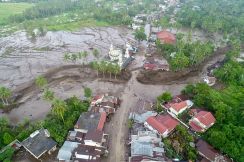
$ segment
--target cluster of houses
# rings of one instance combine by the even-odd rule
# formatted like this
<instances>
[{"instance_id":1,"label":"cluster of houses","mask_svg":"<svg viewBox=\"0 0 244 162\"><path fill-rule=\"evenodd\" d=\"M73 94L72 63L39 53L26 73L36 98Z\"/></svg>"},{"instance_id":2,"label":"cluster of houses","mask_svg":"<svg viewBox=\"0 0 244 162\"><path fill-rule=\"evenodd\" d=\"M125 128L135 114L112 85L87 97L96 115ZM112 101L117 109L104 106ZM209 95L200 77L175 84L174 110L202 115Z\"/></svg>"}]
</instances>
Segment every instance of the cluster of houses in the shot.
<instances>
[{"instance_id":1,"label":"cluster of houses","mask_svg":"<svg viewBox=\"0 0 244 162\"><path fill-rule=\"evenodd\" d=\"M74 129L69 131L66 140L63 145L59 150L57 158L60 162L71 161L84 162L82 161L91 162L99 162L103 156L108 155L109 135L104 132L104 126L106 121L109 116L115 113L120 104L119 98L105 94L99 95L93 97L89 111L85 113L82 113L74 126ZM43 128L35 131L27 138L20 143L17 139L8 145L16 150L20 149L22 147L34 157L39 160L43 159L45 155L52 154L57 148L57 142L52 139L48 130ZM4 148L1 152L5 150Z\"/></svg>"},{"instance_id":2,"label":"cluster of houses","mask_svg":"<svg viewBox=\"0 0 244 162\"><path fill-rule=\"evenodd\" d=\"M166 138L171 135L174 131L177 125L181 124L187 128L192 133L196 135L196 138L200 138L196 133L202 133L209 129L215 123L215 119L211 112L200 109L192 108L194 103L190 100L188 100L182 96L175 96L170 102L162 103L161 106L166 110L161 113L157 113L153 111L148 111L139 114L134 112L129 115L129 119L134 121L133 125L130 130L130 137L128 143L131 149L130 150L129 162L156 161L163 161L165 162L172 161L165 156L165 150L164 145L162 142L162 138ZM196 139L196 143L195 145L196 149L200 156L200 162L215 162L217 161L226 162L232 161L218 151L216 150L206 142L201 139ZM191 118L187 124L182 121L179 116L184 112L188 113L191 117Z\"/></svg>"},{"instance_id":3,"label":"cluster of houses","mask_svg":"<svg viewBox=\"0 0 244 162\"><path fill-rule=\"evenodd\" d=\"M69 131L67 138L63 145L60 149L57 158L60 161L84 161L99 162L104 155L105 157L108 153L109 135L104 132L104 127L107 117L115 112L119 105L119 99L116 97L105 94L96 96L92 99L90 111L81 114L72 131Z\"/></svg>"}]
</instances>

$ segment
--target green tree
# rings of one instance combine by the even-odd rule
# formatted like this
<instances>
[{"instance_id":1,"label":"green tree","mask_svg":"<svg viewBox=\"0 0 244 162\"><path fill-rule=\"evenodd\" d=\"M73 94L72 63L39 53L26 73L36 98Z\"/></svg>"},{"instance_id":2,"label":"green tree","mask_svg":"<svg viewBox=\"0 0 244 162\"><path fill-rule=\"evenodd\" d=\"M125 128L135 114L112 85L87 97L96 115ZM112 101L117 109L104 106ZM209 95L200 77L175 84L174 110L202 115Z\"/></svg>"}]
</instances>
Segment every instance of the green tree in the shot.
<instances>
[{"instance_id":1,"label":"green tree","mask_svg":"<svg viewBox=\"0 0 244 162\"><path fill-rule=\"evenodd\" d=\"M95 61L91 63L91 67L95 70L96 70L97 74L97 78L99 75L99 70L100 72L99 66L100 66L98 62Z\"/></svg>"},{"instance_id":2,"label":"green tree","mask_svg":"<svg viewBox=\"0 0 244 162\"><path fill-rule=\"evenodd\" d=\"M5 132L3 136L3 140L5 145L7 145L13 141L14 139L14 137L7 132Z\"/></svg>"},{"instance_id":3,"label":"green tree","mask_svg":"<svg viewBox=\"0 0 244 162\"><path fill-rule=\"evenodd\" d=\"M115 79L117 79L117 75L121 72L121 70L119 66L119 65L116 64L113 69L114 75L115 75Z\"/></svg>"},{"instance_id":4,"label":"green tree","mask_svg":"<svg viewBox=\"0 0 244 162\"><path fill-rule=\"evenodd\" d=\"M188 57L183 54L185 53L179 52L175 54L175 55L170 62L171 64L172 69L176 71L179 70L180 70L184 68L188 67L188 66L190 62Z\"/></svg>"},{"instance_id":5,"label":"green tree","mask_svg":"<svg viewBox=\"0 0 244 162\"><path fill-rule=\"evenodd\" d=\"M136 40L140 41L139 42L147 39L145 32L143 28L139 28L141 29L137 29L134 34Z\"/></svg>"},{"instance_id":6,"label":"green tree","mask_svg":"<svg viewBox=\"0 0 244 162\"><path fill-rule=\"evenodd\" d=\"M9 96L10 98L12 94L10 89L9 89L5 87L1 86L0 89L0 97L4 105L8 105L9 104L8 102Z\"/></svg>"},{"instance_id":7,"label":"green tree","mask_svg":"<svg viewBox=\"0 0 244 162\"><path fill-rule=\"evenodd\" d=\"M78 58L78 55L75 53L72 53L71 55L71 59L74 64L77 60Z\"/></svg>"},{"instance_id":8,"label":"green tree","mask_svg":"<svg viewBox=\"0 0 244 162\"><path fill-rule=\"evenodd\" d=\"M98 58L99 54L99 51L97 49L93 49L93 52L92 52L94 56L94 57Z\"/></svg>"},{"instance_id":9,"label":"green tree","mask_svg":"<svg viewBox=\"0 0 244 162\"><path fill-rule=\"evenodd\" d=\"M84 95L86 98L90 98L92 95L92 90L90 88L86 87L84 89Z\"/></svg>"},{"instance_id":10,"label":"green tree","mask_svg":"<svg viewBox=\"0 0 244 162\"><path fill-rule=\"evenodd\" d=\"M173 97L172 96L170 92L164 92L164 93L157 97L157 100L161 103L167 102L171 100L172 100Z\"/></svg>"},{"instance_id":11,"label":"green tree","mask_svg":"<svg viewBox=\"0 0 244 162\"><path fill-rule=\"evenodd\" d=\"M64 56L63 60L64 58L64 61L67 61L71 59L69 53L65 53Z\"/></svg>"},{"instance_id":12,"label":"green tree","mask_svg":"<svg viewBox=\"0 0 244 162\"><path fill-rule=\"evenodd\" d=\"M113 72L114 65L111 63L110 62L107 66L107 70L110 75L110 79L111 79L111 75Z\"/></svg>"},{"instance_id":13,"label":"green tree","mask_svg":"<svg viewBox=\"0 0 244 162\"><path fill-rule=\"evenodd\" d=\"M45 78L42 76L38 76L35 80L35 84L41 89L42 89L47 85L47 81L46 78Z\"/></svg>"},{"instance_id":14,"label":"green tree","mask_svg":"<svg viewBox=\"0 0 244 162\"><path fill-rule=\"evenodd\" d=\"M99 64L100 70L101 70L103 74L103 79L105 76L106 69L107 67L107 63L105 61L101 61Z\"/></svg>"},{"instance_id":15,"label":"green tree","mask_svg":"<svg viewBox=\"0 0 244 162\"><path fill-rule=\"evenodd\" d=\"M83 57L87 63L88 52L86 51L83 52Z\"/></svg>"},{"instance_id":16,"label":"green tree","mask_svg":"<svg viewBox=\"0 0 244 162\"><path fill-rule=\"evenodd\" d=\"M62 119L63 123L64 123L64 114L67 109L67 104L63 101L59 99L54 99L52 103L52 111L57 117Z\"/></svg>"},{"instance_id":17,"label":"green tree","mask_svg":"<svg viewBox=\"0 0 244 162\"><path fill-rule=\"evenodd\" d=\"M43 98L48 101L52 101L54 98L54 92L48 89L45 89L44 91Z\"/></svg>"}]
</instances>

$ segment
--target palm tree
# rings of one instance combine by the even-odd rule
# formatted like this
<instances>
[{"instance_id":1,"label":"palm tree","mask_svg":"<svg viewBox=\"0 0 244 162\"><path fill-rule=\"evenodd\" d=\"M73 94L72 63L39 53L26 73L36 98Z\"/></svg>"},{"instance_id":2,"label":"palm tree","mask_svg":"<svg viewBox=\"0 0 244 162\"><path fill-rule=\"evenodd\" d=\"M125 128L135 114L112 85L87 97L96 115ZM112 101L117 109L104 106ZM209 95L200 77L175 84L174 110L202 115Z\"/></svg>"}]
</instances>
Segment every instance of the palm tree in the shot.
<instances>
[{"instance_id":1,"label":"palm tree","mask_svg":"<svg viewBox=\"0 0 244 162\"><path fill-rule=\"evenodd\" d=\"M43 96L44 99L48 101L52 101L54 98L54 92L49 90L50 89L45 89Z\"/></svg>"},{"instance_id":2,"label":"palm tree","mask_svg":"<svg viewBox=\"0 0 244 162\"><path fill-rule=\"evenodd\" d=\"M73 62L74 63L75 63L78 57L76 54L77 53L72 53L71 58L71 59Z\"/></svg>"},{"instance_id":3,"label":"palm tree","mask_svg":"<svg viewBox=\"0 0 244 162\"><path fill-rule=\"evenodd\" d=\"M96 49L94 49L93 52L94 57L98 58L99 54L99 51Z\"/></svg>"},{"instance_id":4,"label":"palm tree","mask_svg":"<svg viewBox=\"0 0 244 162\"><path fill-rule=\"evenodd\" d=\"M64 114L67 108L67 104L62 100L58 99L54 99L52 103L52 113L54 113L57 117L62 119L62 120L64 124Z\"/></svg>"},{"instance_id":5,"label":"palm tree","mask_svg":"<svg viewBox=\"0 0 244 162\"><path fill-rule=\"evenodd\" d=\"M119 65L115 65L114 69L115 79L118 79L116 77L119 73L120 72L120 68Z\"/></svg>"},{"instance_id":6,"label":"palm tree","mask_svg":"<svg viewBox=\"0 0 244 162\"><path fill-rule=\"evenodd\" d=\"M92 62L91 65L93 69L97 71L97 78L99 74L99 66L98 62L94 61L96 62Z\"/></svg>"},{"instance_id":7,"label":"palm tree","mask_svg":"<svg viewBox=\"0 0 244 162\"><path fill-rule=\"evenodd\" d=\"M99 65L100 65L100 70L101 70L103 74L103 78L106 76L104 75L106 71L106 62L105 61L101 61Z\"/></svg>"},{"instance_id":8,"label":"palm tree","mask_svg":"<svg viewBox=\"0 0 244 162\"><path fill-rule=\"evenodd\" d=\"M5 87L0 87L0 97L4 105L8 105L9 103L8 104L8 99L11 95L11 90Z\"/></svg>"},{"instance_id":9,"label":"palm tree","mask_svg":"<svg viewBox=\"0 0 244 162\"><path fill-rule=\"evenodd\" d=\"M41 89L44 88L45 85L46 87L47 83L46 77L45 79L43 76L38 76L35 80L35 84Z\"/></svg>"},{"instance_id":10,"label":"palm tree","mask_svg":"<svg viewBox=\"0 0 244 162\"><path fill-rule=\"evenodd\" d=\"M67 53L65 53L64 56L64 61L66 61L70 60L70 55Z\"/></svg>"},{"instance_id":11,"label":"palm tree","mask_svg":"<svg viewBox=\"0 0 244 162\"><path fill-rule=\"evenodd\" d=\"M111 78L111 74L112 74L114 65L111 63L110 62L107 66L107 72L109 72L110 74L110 80Z\"/></svg>"},{"instance_id":12,"label":"palm tree","mask_svg":"<svg viewBox=\"0 0 244 162\"><path fill-rule=\"evenodd\" d=\"M87 60L88 52L86 51L83 52L83 57L87 63Z\"/></svg>"}]
</instances>

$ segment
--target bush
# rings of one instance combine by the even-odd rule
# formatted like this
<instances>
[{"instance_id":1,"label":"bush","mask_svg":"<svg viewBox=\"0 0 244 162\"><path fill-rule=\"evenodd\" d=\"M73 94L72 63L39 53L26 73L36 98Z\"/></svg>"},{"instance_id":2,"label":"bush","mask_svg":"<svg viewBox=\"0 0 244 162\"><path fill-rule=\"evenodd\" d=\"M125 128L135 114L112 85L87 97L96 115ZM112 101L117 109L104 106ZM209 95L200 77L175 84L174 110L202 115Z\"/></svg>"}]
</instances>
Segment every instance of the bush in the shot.
<instances>
[{"instance_id":1,"label":"bush","mask_svg":"<svg viewBox=\"0 0 244 162\"><path fill-rule=\"evenodd\" d=\"M92 95L92 90L90 88L86 87L84 89L84 95L86 98L90 98Z\"/></svg>"},{"instance_id":2,"label":"bush","mask_svg":"<svg viewBox=\"0 0 244 162\"><path fill-rule=\"evenodd\" d=\"M0 161L6 162L11 161L11 159L13 155L15 150L13 148L9 147L7 148L6 149L4 152L0 153Z\"/></svg>"}]
</instances>

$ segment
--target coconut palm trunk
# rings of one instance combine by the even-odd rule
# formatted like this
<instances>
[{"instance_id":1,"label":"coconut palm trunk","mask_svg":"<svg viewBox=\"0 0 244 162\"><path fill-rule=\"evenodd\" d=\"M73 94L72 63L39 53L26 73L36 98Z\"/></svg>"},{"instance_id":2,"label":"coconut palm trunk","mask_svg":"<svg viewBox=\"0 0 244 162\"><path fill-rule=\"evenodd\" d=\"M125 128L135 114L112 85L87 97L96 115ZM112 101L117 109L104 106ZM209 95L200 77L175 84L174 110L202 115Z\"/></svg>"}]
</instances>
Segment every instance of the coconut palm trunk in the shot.
<instances>
[{"instance_id":1,"label":"coconut palm trunk","mask_svg":"<svg viewBox=\"0 0 244 162\"><path fill-rule=\"evenodd\" d=\"M1 97L2 102L5 106L6 104L3 98Z\"/></svg>"}]
</instances>

